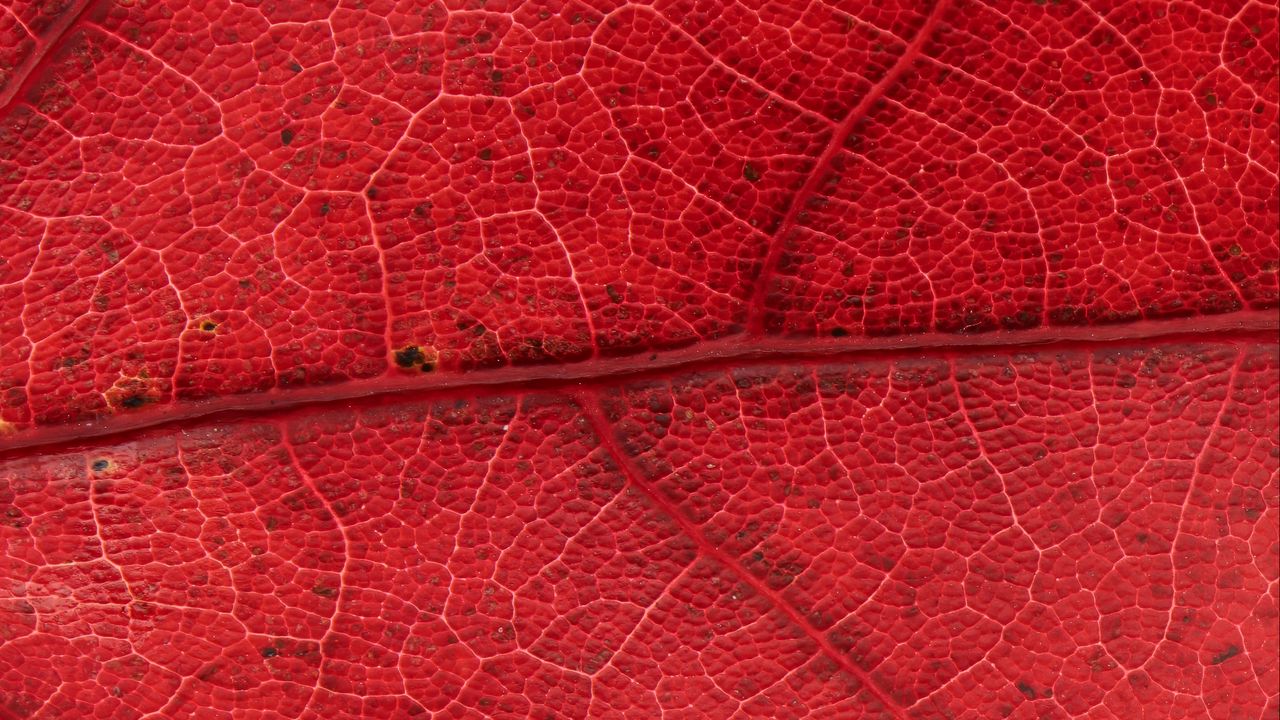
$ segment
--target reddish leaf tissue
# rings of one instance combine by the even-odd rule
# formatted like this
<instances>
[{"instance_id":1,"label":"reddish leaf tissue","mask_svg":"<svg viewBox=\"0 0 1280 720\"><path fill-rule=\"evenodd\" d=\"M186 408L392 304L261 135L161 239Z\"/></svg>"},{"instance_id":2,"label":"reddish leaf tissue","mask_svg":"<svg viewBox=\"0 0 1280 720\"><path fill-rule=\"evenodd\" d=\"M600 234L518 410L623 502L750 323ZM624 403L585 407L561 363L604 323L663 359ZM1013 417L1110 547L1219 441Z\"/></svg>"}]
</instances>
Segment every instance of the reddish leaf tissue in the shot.
<instances>
[{"instance_id":1,"label":"reddish leaf tissue","mask_svg":"<svg viewBox=\"0 0 1280 720\"><path fill-rule=\"evenodd\" d=\"M0 718L1275 718L1280 710L1280 240L1280 13L1274 0L887 0L883 2L530 0L207 0L0 0L0 609Z\"/></svg>"}]
</instances>

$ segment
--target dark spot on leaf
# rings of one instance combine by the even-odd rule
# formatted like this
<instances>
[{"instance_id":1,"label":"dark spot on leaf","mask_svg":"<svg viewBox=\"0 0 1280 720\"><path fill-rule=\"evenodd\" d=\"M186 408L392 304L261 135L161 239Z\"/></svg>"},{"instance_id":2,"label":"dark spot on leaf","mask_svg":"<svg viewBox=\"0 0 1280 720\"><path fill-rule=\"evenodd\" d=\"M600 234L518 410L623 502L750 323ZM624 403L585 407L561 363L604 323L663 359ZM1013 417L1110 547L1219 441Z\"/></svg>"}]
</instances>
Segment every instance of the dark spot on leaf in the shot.
<instances>
[{"instance_id":1,"label":"dark spot on leaf","mask_svg":"<svg viewBox=\"0 0 1280 720\"><path fill-rule=\"evenodd\" d=\"M105 459L97 459L92 464L92 468L95 472L99 472L104 471L109 467L109 461Z\"/></svg>"},{"instance_id":2,"label":"dark spot on leaf","mask_svg":"<svg viewBox=\"0 0 1280 720\"><path fill-rule=\"evenodd\" d=\"M1083 321L1085 317L1085 313L1083 308L1076 306L1066 306L1053 309L1050 313L1050 322L1057 325L1073 325L1078 324Z\"/></svg>"},{"instance_id":3,"label":"dark spot on leaf","mask_svg":"<svg viewBox=\"0 0 1280 720\"><path fill-rule=\"evenodd\" d=\"M141 407L146 404L147 400L142 396L135 394L127 396L120 401L120 405L129 409L135 409Z\"/></svg>"},{"instance_id":4,"label":"dark spot on leaf","mask_svg":"<svg viewBox=\"0 0 1280 720\"><path fill-rule=\"evenodd\" d=\"M278 652L276 648L269 646L262 648L261 653L262 657L269 658L277 656Z\"/></svg>"},{"instance_id":5,"label":"dark spot on leaf","mask_svg":"<svg viewBox=\"0 0 1280 720\"><path fill-rule=\"evenodd\" d=\"M487 161L490 160L492 156L492 150L489 148L484 148L478 151L478 155L479 159Z\"/></svg>"},{"instance_id":6,"label":"dark spot on leaf","mask_svg":"<svg viewBox=\"0 0 1280 720\"><path fill-rule=\"evenodd\" d=\"M1030 684L1025 681L1020 681L1016 684L1016 688L1025 696L1029 699L1032 700L1036 699L1037 695L1036 691Z\"/></svg>"},{"instance_id":7,"label":"dark spot on leaf","mask_svg":"<svg viewBox=\"0 0 1280 720\"><path fill-rule=\"evenodd\" d=\"M411 368L421 363L425 360L425 355L418 346L407 346L396 351L395 356L395 361L397 365L403 368Z\"/></svg>"},{"instance_id":8,"label":"dark spot on leaf","mask_svg":"<svg viewBox=\"0 0 1280 720\"><path fill-rule=\"evenodd\" d=\"M217 329L217 324L211 321L206 321L201 324L201 329L204 331L210 333Z\"/></svg>"},{"instance_id":9,"label":"dark spot on leaf","mask_svg":"<svg viewBox=\"0 0 1280 720\"><path fill-rule=\"evenodd\" d=\"M1212 658L1210 662L1214 665L1218 665L1241 653L1241 649L1235 645L1229 645L1225 650Z\"/></svg>"},{"instance_id":10,"label":"dark spot on leaf","mask_svg":"<svg viewBox=\"0 0 1280 720\"><path fill-rule=\"evenodd\" d=\"M281 131L281 140L282 144L286 146L290 145L294 138L295 134L293 130L287 128Z\"/></svg>"},{"instance_id":11,"label":"dark spot on leaf","mask_svg":"<svg viewBox=\"0 0 1280 720\"><path fill-rule=\"evenodd\" d=\"M743 169L743 177L750 182L756 182L760 180L762 176L760 171L751 163L745 163Z\"/></svg>"},{"instance_id":12,"label":"dark spot on leaf","mask_svg":"<svg viewBox=\"0 0 1280 720\"><path fill-rule=\"evenodd\" d=\"M849 335L849 332L844 328L840 327L836 327L831 330L831 335L834 337L845 337Z\"/></svg>"},{"instance_id":13,"label":"dark spot on leaf","mask_svg":"<svg viewBox=\"0 0 1280 720\"><path fill-rule=\"evenodd\" d=\"M295 62L291 62L288 67L291 71L296 73L301 72L303 68L299 63Z\"/></svg>"}]
</instances>

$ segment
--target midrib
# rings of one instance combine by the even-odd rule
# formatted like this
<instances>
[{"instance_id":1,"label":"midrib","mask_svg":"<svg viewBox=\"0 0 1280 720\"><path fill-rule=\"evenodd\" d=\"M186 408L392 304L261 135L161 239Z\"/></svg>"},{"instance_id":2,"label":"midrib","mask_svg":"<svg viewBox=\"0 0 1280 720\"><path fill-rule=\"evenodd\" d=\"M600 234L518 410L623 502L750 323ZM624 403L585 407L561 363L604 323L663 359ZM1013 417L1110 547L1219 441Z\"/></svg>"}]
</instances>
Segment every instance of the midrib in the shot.
<instances>
[{"instance_id":1,"label":"midrib","mask_svg":"<svg viewBox=\"0 0 1280 720\"><path fill-rule=\"evenodd\" d=\"M1097 327L1057 327L967 335L932 333L880 337L850 336L835 338L767 338L755 340L741 334L683 347L560 364L523 366L453 372L400 374L392 367L386 375L329 385L270 390L264 392L148 406L87 421L37 427L0 437L0 460L110 436L113 441L128 440L127 435L155 427L246 416L265 416L304 406L332 406L395 394L424 400L587 386L613 385L628 380L669 375L673 373L768 364L830 363L880 357L913 358L930 355L945 357L997 351L1066 349L1092 346L1239 341L1280 343L1280 314L1274 308L1211 316L1144 321Z\"/></svg>"}]
</instances>

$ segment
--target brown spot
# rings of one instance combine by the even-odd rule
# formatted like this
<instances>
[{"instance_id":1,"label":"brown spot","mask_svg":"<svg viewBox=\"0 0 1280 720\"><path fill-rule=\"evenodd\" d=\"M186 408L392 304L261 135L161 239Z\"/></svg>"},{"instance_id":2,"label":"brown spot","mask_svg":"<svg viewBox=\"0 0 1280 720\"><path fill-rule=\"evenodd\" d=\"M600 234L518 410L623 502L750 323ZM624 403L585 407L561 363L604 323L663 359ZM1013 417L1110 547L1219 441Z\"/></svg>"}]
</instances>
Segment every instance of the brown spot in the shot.
<instances>
[{"instance_id":1,"label":"brown spot","mask_svg":"<svg viewBox=\"0 0 1280 720\"><path fill-rule=\"evenodd\" d=\"M403 368L411 368L421 363L425 360L425 356L418 346L407 346L400 349L395 352L395 361L397 365Z\"/></svg>"},{"instance_id":2,"label":"brown spot","mask_svg":"<svg viewBox=\"0 0 1280 720\"><path fill-rule=\"evenodd\" d=\"M1218 665L1241 653L1241 649L1235 645L1230 645L1224 650L1210 660L1213 665Z\"/></svg>"}]
</instances>

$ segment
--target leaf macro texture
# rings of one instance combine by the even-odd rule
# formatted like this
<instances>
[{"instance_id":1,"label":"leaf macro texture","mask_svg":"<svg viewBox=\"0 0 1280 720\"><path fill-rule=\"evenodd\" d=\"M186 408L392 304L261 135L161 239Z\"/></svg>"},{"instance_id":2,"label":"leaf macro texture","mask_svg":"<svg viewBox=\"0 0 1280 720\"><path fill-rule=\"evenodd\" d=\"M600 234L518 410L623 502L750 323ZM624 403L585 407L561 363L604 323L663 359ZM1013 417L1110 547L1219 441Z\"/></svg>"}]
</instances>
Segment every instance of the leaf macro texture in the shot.
<instances>
[{"instance_id":1,"label":"leaf macro texture","mask_svg":"<svg viewBox=\"0 0 1280 720\"><path fill-rule=\"evenodd\" d=\"M887 0L870 4L792 0L320 0L0 0L0 719L499 718L1275 719L1280 711L1280 13L1274 1Z\"/></svg>"}]
</instances>

